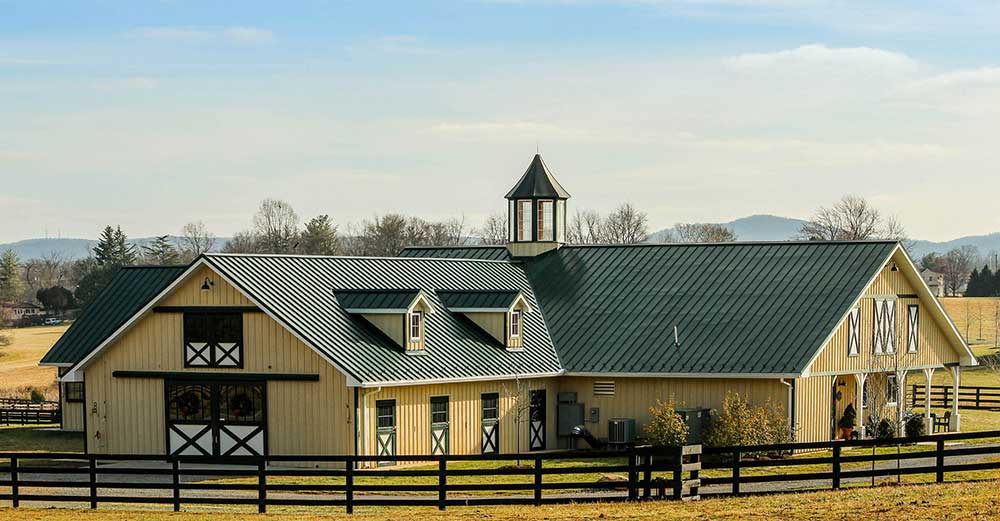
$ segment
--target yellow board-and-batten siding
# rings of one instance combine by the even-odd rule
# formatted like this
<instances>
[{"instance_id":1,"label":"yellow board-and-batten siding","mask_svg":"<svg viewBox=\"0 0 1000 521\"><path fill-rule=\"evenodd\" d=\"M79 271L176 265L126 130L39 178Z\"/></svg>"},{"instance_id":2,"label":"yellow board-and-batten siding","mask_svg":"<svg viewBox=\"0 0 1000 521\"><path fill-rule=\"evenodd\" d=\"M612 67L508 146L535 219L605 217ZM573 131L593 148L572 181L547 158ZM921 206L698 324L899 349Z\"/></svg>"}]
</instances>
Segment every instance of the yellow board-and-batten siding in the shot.
<instances>
[{"instance_id":1,"label":"yellow board-and-batten siding","mask_svg":"<svg viewBox=\"0 0 1000 521\"><path fill-rule=\"evenodd\" d=\"M353 391L347 388L345 376L267 315L260 312L243 313L244 369L185 368L183 360L183 315L179 313L148 313L85 368L88 449L96 453L162 454L166 452L164 381L157 378L125 378L112 376L112 372L122 370L188 372L318 374L320 381L267 381L267 420L269 452L273 454L353 454ZM159 304L165 306L252 306L251 302L208 268L203 268ZM201 291L201 285L206 277L215 283L209 291Z\"/></svg>"}]
</instances>

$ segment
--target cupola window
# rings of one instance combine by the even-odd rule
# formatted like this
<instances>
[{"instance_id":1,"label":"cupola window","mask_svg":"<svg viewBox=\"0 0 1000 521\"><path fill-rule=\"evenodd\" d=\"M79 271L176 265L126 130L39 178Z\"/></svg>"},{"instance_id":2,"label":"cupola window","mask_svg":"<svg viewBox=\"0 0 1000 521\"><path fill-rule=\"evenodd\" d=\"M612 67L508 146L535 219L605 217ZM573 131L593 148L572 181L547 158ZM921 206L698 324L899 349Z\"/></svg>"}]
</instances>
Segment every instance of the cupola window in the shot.
<instances>
[{"instance_id":1,"label":"cupola window","mask_svg":"<svg viewBox=\"0 0 1000 521\"><path fill-rule=\"evenodd\" d=\"M517 223L517 240L522 241L528 241L532 240L532 232L531 228L532 224L531 218L532 214L532 201L528 200L518 200Z\"/></svg>"}]
</instances>

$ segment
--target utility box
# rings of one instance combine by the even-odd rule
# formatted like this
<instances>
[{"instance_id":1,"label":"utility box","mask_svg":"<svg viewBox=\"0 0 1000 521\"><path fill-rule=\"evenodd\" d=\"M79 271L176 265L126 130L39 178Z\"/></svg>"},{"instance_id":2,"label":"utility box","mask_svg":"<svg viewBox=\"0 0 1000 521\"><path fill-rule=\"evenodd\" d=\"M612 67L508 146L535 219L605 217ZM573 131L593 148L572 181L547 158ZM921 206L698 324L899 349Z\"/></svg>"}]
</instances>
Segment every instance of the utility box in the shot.
<instances>
[{"instance_id":1,"label":"utility box","mask_svg":"<svg viewBox=\"0 0 1000 521\"><path fill-rule=\"evenodd\" d=\"M696 408L678 408L676 411L686 423L688 427L688 444L697 444L702 443L703 437L711 419L711 409L694 407Z\"/></svg>"},{"instance_id":2,"label":"utility box","mask_svg":"<svg viewBox=\"0 0 1000 521\"><path fill-rule=\"evenodd\" d=\"M576 393L570 392L562 392L557 394L557 437L560 448L568 449L572 449L576 448L576 438L571 435L574 427L585 424L585 417L584 404L580 403L576 403Z\"/></svg>"}]
</instances>

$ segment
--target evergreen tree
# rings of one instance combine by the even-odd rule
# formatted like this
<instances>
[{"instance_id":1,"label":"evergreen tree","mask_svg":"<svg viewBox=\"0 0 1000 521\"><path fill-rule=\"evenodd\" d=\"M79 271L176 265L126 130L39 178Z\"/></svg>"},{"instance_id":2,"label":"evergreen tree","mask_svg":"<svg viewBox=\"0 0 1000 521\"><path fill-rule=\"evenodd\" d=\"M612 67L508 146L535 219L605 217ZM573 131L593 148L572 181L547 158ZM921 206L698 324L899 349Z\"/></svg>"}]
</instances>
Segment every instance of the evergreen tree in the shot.
<instances>
[{"instance_id":1,"label":"evergreen tree","mask_svg":"<svg viewBox=\"0 0 1000 521\"><path fill-rule=\"evenodd\" d=\"M306 223L305 228L300 237L300 247L303 253L311 255L335 255L339 248L339 239L337 235L337 227L333 225L327 215L319 215Z\"/></svg>"},{"instance_id":2,"label":"evergreen tree","mask_svg":"<svg viewBox=\"0 0 1000 521\"><path fill-rule=\"evenodd\" d=\"M136 247L128 243L126 234L121 230L120 226L113 228L109 225L104 228L99 238L97 246L93 247L93 252L98 265L110 264L108 265L125 266L134 265L138 257Z\"/></svg>"},{"instance_id":3,"label":"evergreen tree","mask_svg":"<svg viewBox=\"0 0 1000 521\"><path fill-rule=\"evenodd\" d=\"M145 259L147 263L162 265L173 265L178 264L179 259L179 255L176 249L169 239L167 235L157 237L151 244L143 247Z\"/></svg>"},{"instance_id":4,"label":"evergreen tree","mask_svg":"<svg viewBox=\"0 0 1000 521\"><path fill-rule=\"evenodd\" d=\"M114 248L116 259L119 265L124 266L134 265L138 258L138 254L136 246L128 243L126 236L119 226L114 233Z\"/></svg>"},{"instance_id":5,"label":"evergreen tree","mask_svg":"<svg viewBox=\"0 0 1000 521\"><path fill-rule=\"evenodd\" d=\"M983 282L979 270L973 269L968 279L965 294L965 296L974 297L984 296L983 292L985 288L983 288Z\"/></svg>"},{"instance_id":6,"label":"evergreen tree","mask_svg":"<svg viewBox=\"0 0 1000 521\"><path fill-rule=\"evenodd\" d=\"M0 302L13 302L21 299L23 291L23 282L20 273L20 266L18 258L15 252L11 249L7 249L0 257Z\"/></svg>"},{"instance_id":7,"label":"evergreen tree","mask_svg":"<svg viewBox=\"0 0 1000 521\"><path fill-rule=\"evenodd\" d=\"M103 230L98 240L98 244L92 249L95 259L99 265L113 263L115 256L115 230L108 224Z\"/></svg>"},{"instance_id":8,"label":"evergreen tree","mask_svg":"<svg viewBox=\"0 0 1000 521\"><path fill-rule=\"evenodd\" d=\"M987 263L979 273L979 285L980 291L978 296L983 296L985 297L997 295L997 289L995 275Z\"/></svg>"}]
</instances>

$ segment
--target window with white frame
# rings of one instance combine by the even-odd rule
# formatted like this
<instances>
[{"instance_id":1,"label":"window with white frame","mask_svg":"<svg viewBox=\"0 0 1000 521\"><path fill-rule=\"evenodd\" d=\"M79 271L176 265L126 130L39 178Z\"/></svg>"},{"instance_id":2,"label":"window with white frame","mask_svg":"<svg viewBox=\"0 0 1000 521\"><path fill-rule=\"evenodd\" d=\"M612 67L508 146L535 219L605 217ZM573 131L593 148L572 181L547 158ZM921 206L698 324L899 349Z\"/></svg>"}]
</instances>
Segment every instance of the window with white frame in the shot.
<instances>
[{"instance_id":1,"label":"window with white frame","mask_svg":"<svg viewBox=\"0 0 1000 521\"><path fill-rule=\"evenodd\" d=\"M520 200L516 202L518 207L517 214L517 241L532 241L532 200Z\"/></svg>"},{"instance_id":2,"label":"window with white frame","mask_svg":"<svg viewBox=\"0 0 1000 521\"><path fill-rule=\"evenodd\" d=\"M859 307L852 308L848 315L848 356L858 356L860 353L860 320L861 316Z\"/></svg>"},{"instance_id":3,"label":"window with white frame","mask_svg":"<svg viewBox=\"0 0 1000 521\"><path fill-rule=\"evenodd\" d=\"M409 322L409 342L417 342L421 340L423 312L419 311L414 311L409 314L410 319Z\"/></svg>"},{"instance_id":4,"label":"window with white frame","mask_svg":"<svg viewBox=\"0 0 1000 521\"><path fill-rule=\"evenodd\" d=\"M891 354L895 352L896 342L896 299L875 299L873 303L874 312L873 315L873 349L875 354Z\"/></svg>"},{"instance_id":5,"label":"window with white frame","mask_svg":"<svg viewBox=\"0 0 1000 521\"><path fill-rule=\"evenodd\" d=\"M521 334L521 311L515 310L510 313L510 336L513 338L519 338Z\"/></svg>"},{"instance_id":6,"label":"window with white frame","mask_svg":"<svg viewBox=\"0 0 1000 521\"><path fill-rule=\"evenodd\" d=\"M538 237L538 241L554 241L553 218L553 212L554 202L549 200L538 201L537 223Z\"/></svg>"},{"instance_id":7,"label":"window with white frame","mask_svg":"<svg viewBox=\"0 0 1000 521\"><path fill-rule=\"evenodd\" d=\"M915 353L918 351L919 337L919 306L914 304L907 307L907 321L908 325L907 330L907 349L909 353Z\"/></svg>"}]
</instances>

